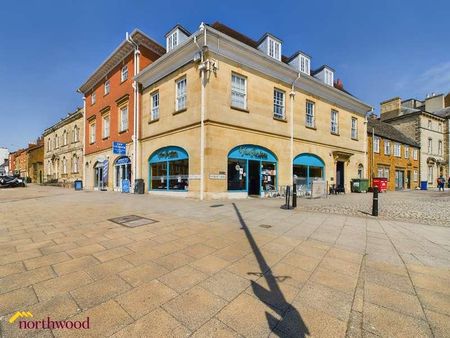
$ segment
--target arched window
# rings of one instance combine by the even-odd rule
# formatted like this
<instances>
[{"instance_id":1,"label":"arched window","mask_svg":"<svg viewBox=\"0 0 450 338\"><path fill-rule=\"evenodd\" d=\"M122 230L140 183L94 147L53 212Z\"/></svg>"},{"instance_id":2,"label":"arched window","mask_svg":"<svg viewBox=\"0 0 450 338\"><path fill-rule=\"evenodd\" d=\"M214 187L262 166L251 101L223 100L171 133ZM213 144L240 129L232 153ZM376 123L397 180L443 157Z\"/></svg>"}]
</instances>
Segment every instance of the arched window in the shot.
<instances>
[{"instance_id":1,"label":"arched window","mask_svg":"<svg viewBox=\"0 0 450 338\"><path fill-rule=\"evenodd\" d=\"M68 131L64 130L63 135L63 144L64 146L67 145L67 132Z\"/></svg>"},{"instance_id":2,"label":"arched window","mask_svg":"<svg viewBox=\"0 0 450 338\"><path fill-rule=\"evenodd\" d=\"M189 180L189 157L186 151L180 147L171 146L167 147L161 148L153 153L149 159L150 179L149 190L188 190Z\"/></svg>"},{"instance_id":3,"label":"arched window","mask_svg":"<svg viewBox=\"0 0 450 338\"><path fill-rule=\"evenodd\" d=\"M55 136L54 140L55 144L55 149L59 147L58 135L56 133Z\"/></svg>"},{"instance_id":4,"label":"arched window","mask_svg":"<svg viewBox=\"0 0 450 338\"><path fill-rule=\"evenodd\" d=\"M72 173L78 173L78 158L76 154L74 154L72 160Z\"/></svg>"},{"instance_id":5,"label":"arched window","mask_svg":"<svg viewBox=\"0 0 450 338\"><path fill-rule=\"evenodd\" d=\"M78 142L79 140L79 130L77 126L78 125L75 125L73 131L73 142Z\"/></svg>"},{"instance_id":6,"label":"arched window","mask_svg":"<svg viewBox=\"0 0 450 338\"><path fill-rule=\"evenodd\" d=\"M298 187L304 186L307 190L311 189L311 183L316 180L324 179L325 165L322 159L316 155L308 153L304 153L295 157L293 169L294 179Z\"/></svg>"},{"instance_id":7,"label":"arched window","mask_svg":"<svg viewBox=\"0 0 450 338\"><path fill-rule=\"evenodd\" d=\"M359 164L358 167L358 178L362 179L363 177L364 179L364 166L361 164Z\"/></svg>"},{"instance_id":8,"label":"arched window","mask_svg":"<svg viewBox=\"0 0 450 338\"><path fill-rule=\"evenodd\" d=\"M63 170L63 174L67 174L67 162L65 157L63 157L62 164Z\"/></svg>"}]
</instances>

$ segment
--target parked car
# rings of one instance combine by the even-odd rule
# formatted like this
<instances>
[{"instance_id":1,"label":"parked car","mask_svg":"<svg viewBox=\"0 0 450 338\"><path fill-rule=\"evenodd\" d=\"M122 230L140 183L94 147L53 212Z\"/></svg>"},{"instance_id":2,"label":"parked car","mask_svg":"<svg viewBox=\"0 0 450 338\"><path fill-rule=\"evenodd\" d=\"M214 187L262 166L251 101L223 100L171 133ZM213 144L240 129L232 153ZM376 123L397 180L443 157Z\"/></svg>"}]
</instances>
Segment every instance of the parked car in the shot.
<instances>
[{"instance_id":1,"label":"parked car","mask_svg":"<svg viewBox=\"0 0 450 338\"><path fill-rule=\"evenodd\" d=\"M25 182L22 178L14 176L0 176L0 187L6 187L4 188L11 187L25 187Z\"/></svg>"}]
</instances>

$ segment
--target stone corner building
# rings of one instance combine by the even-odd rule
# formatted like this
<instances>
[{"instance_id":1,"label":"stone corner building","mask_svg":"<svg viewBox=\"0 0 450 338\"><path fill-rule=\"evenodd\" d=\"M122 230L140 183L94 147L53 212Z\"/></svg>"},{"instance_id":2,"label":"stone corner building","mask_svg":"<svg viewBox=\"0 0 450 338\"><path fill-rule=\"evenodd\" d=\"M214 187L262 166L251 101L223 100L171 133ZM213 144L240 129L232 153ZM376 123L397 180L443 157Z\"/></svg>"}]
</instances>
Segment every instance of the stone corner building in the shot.
<instances>
[{"instance_id":1,"label":"stone corner building","mask_svg":"<svg viewBox=\"0 0 450 338\"><path fill-rule=\"evenodd\" d=\"M83 156L83 109L79 108L75 111L70 113L52 126L46 129L43 134L44 142L44 183L53 183L65 186L70 186L74 181L83 177L83 168L82 164Z\"/></svg>"},{"instance_id":2,"label":"stone corner building","mask_svg":"<svg viewBox=\"0 0 450 338\"><path fill-rule=\"evenodd\" d=\"M27 156L27 168L28 166L27 176L32 183L39 183L39 184L43 183L44 173L43 160L44 162L44 142L42 138L38 138L36 144L30 144L28 147L26 152Z\"/></svg>"},{"instance_id":3,"label":"stone corner building","mask_svg":"<svg viewBox=\"0 0 450 338\"><path fill-rule=\"evenodd\" d=\"M449 157L450 104L450 94L436 94L429 95L423 100L414 99L402 100L398 97L390 99L381 103L381 113L380 117L381 121L391 124L410 138L420 145L420 182L427 182L428 187L436 187L437 183L437 178L441 175L448 179L450 162Z\"/></svg>"},{"instance_id":4,"label":"stone corner building","mask_svg":"<svg viewBox=\"0 0 450 338\"><path fill-rule=\"evenodd\" d=\"M201 24L199 30L191 34L178 24L166 34L166 54L140 72L136 78L142 89L140 123L140 169L149 193L206 198L243 198L249 196L264 196L266 192L291 185L294 179L305 190L311 189L311 183L317 180L324 181L350 191L350 180L367 173L367 145L366 115L372 108L344 90L341 80L335 81L335 71L327 65L311 70L311 57L300 51L289 57L282 54L282 40L267 32L257 41L219 22L209 25Z\"/></svg>"}]
</instances>

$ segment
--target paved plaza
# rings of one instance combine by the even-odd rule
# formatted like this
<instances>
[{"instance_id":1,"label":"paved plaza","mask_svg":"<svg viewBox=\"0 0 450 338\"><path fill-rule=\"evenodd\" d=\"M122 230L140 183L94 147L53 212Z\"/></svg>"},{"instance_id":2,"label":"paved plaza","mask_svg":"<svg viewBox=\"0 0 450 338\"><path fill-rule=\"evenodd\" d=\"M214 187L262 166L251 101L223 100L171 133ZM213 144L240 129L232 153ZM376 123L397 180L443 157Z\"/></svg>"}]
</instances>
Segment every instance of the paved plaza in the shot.
<instances>
[{"instance_id":1,"label":"paved plaza","mask_svg":"<svg viewBox=\"0 0 450 338\"><path fill-rule=\"evenodd\" d=\"M0 328L2 337L308 337L450 337L450 194L418 191L381 194L380 218L369 217L371 194L349 194L321 200L300 200L297 210L280 210L281 199L251 199L231 201L207 201L105 192L94 192L30 185L26 188L0 189ZM89 329L19 329L19 321L40 321L48 317L52 320L85 321L89 317ZM33 316L8 322L17 311L30 312ZM141 216L147 219L125 218L125 226L109 220L131 215Z\"/></svg>"}]
</instances>

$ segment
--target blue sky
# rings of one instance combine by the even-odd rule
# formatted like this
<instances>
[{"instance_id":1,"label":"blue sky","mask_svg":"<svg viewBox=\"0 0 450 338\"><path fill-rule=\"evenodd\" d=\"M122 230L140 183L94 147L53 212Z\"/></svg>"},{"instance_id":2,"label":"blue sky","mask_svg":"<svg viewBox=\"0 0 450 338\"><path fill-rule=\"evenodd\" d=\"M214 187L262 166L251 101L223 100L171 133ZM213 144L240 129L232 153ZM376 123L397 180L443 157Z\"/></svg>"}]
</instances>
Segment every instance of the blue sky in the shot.
<instances>
[{"instance_id":1,"label":"blue sky","mask_svg":"<svg viewBox=\"0 0 450 338\"><path fill-rule=\"evenodd\" d=\"M379 102L395 96L423 98L427 93L450 91L450 51L448 17L450 10L450 1L389 0L267 1L196 1L69 1L5 1L0 8L0 132L0 145L14 150L37 138L43 130L83 103L81 97L75 90L123 39L126 31L131 32L136 26L163 45L165 33L177 22L194 32L202 20L209 23L218 20L257 40L265 32L270 32L283 39L283 54L289 55L299 49L312 56L312 68L326 63L336 69L336 77L343 80L345 88L362 100L379 110Z\"/></svg>"}]
</instances>

